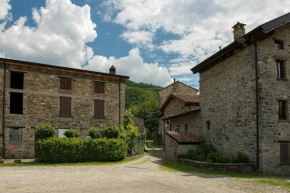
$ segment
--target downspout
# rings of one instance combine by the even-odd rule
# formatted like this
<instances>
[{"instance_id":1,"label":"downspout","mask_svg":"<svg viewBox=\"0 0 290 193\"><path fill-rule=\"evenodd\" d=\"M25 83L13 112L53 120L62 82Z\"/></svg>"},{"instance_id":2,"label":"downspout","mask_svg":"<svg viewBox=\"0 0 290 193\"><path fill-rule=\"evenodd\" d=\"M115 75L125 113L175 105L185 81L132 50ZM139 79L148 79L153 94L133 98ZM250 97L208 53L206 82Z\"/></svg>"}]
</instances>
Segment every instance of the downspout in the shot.
<instances>
[{"instance_id":1,"label":"downspout","mask_svg":"<svg viewBox=\"0 0 290 193\"><path fill-rule=\"evenodd\" d=\"M259 124L260 126L259 117L259 87L258 80L259 76L258 65L258 58L257 45L258 44L254 43L255 53L255 84L256 90L255 88L256 94L256 151L256 161L257 171L259 172L260 159L259 158L259 143L260 139L259 134Z\"/></svg>"},{"instance_id":2,"label":"downspout","mask_svg":"<svg viewBox=\"0 0 290 193\"><path fill-rule=\"evenodd\" d=\"M5 94L6 90L5 92L6 78L6 63L4 60L4 68L3 83L3 97L2 112L3 110L2 115L2 121L3 137L2 135L3 141L3 157L5 160Z\"/></svg>"},{"instance_id":3,"label":"downspout","mask_svg":"<svg viewBox=\"0 0 290 193\"><path fill-rule=\"evenodd\" d=\"M121 84L122 78L120 78L119 81L119 125L121 125Z\"/></svg>"}]
</instances>

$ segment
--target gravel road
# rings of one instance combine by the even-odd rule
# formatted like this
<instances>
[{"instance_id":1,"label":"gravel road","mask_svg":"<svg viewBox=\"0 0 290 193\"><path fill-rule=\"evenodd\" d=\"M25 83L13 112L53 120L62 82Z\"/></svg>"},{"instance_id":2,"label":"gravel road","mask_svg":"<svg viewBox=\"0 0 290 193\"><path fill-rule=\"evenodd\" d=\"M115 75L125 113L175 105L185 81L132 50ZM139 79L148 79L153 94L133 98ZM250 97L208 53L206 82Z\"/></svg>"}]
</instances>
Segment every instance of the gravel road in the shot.
<instances>
[{"instance_id":1,"label":"gravel road","mask_svg":"<svg viewBox=\"0 0 290 193\"><path fill-rule=\"evenodd\" d=\"M159 168L160 162L164 152L160 151L152 151L147 155L135 161L109 166L67 166L53 167L49 166L31 167L0 167L0 193L40 193L53 192L72 193L76 192L93 193L99 192L102 193L120 193L118 192L135 193L152 193L157 192L159 193L196 192L200 193L205 192L224 193L243 192L287 192L284 190L274 187L252 183L227 177L215 176L189 173L177 172L172 172L164 171Z\"/></svg>"}]
</instances>

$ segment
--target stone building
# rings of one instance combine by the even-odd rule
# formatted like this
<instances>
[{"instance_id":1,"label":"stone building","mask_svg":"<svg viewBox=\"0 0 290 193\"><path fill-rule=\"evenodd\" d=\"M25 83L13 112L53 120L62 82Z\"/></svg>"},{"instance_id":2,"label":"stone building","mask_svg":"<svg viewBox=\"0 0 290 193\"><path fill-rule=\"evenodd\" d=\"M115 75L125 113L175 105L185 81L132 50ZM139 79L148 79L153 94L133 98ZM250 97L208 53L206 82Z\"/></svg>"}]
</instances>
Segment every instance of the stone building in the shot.
<instances>
[{"instance_id":1,"label":"stone building","mask_svg":"<svg viewBox=\"0 0 290 193\"><path fill-rule=\"evenodd\" d=\"M0 123L0 157L9 158L34 158L35 125L50 123L57 129L57 136L62 137L65 129L74 128L81 132L81 137L86 137L89 127L103 127L109 125L119 125L123 124L123 120L125 108L125 81L130 77L124 76L116 75L116 69L112 67L109 74L103 73L62 67L8 59L0 58L0 110L1 114Z\"/></svg>"},{"instance_id":2,"label":"stone building","mask_svg":"<svg viewBox=\"0 0 290 193\"><path fill-rule=\"evenodd\" d=\"M290 69L289 65L290 57L290 13L280 17L259 26L245 35L245 24L238 23L233 27L234 31L234 41L230 44L191 69L193 73L199 73L200 77L201 130L207 141L220 151L227 154L232 154L239 151L248 155L251 162L255 162L259 171L265 173L290 174L290 125L289 118L290 112L288 106L290 95Z\"/></svg>"},{"instance_id":3,"label":"stone building","mask_svg":"<svg viewBox=\"0 0 290 193\"><path fill-rule=\"evenodd\" d=\"M161 108L164 103L171 94L176 93L180 93L192 95L196 95L198 92L198 90L187 85L181 82L173 80L175 82L166 87L158 91L158 93L160 108ZM161 120L165 118L164 115L162 115L159 122L159 132L161 133L163 140L163 144L164 142L164 133L165 129L167 132L169 129L169 124L167 124L163 121ZM178 108L178 111L176 112L170 112L171 115L177 114L180 112ZM174 108L170 110L170 111L175 109Z\"/></svg>"}]
</instances>

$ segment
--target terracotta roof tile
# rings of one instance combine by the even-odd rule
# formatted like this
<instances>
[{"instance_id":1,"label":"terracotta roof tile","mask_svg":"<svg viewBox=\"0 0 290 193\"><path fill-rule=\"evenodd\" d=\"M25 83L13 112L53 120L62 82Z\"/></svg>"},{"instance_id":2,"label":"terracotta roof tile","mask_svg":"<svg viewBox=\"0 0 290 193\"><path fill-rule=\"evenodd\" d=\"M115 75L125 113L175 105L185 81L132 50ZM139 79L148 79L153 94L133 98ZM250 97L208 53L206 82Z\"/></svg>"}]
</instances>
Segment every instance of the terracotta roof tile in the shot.
<instances>
[{"instance_id":1,"label":"terracotta roof tile","mask_svg":"<svg viewBox=\"0 0 290 193\"><path fill-rule=\"evenodd\" d=\"M173 95L178 98L184 101L184 102L193 103L199 103L200 101L200 95L190 94L174 93Z\"/></svg>"},{"instance_id":2,"label":"terracotta roof tile","mask_svg":"<svg viewBox=\"0 0 290 193\"><path fill-rule=\"evenodd\" d=\"M166 134L177 142L183 144L181 143L188 144L198 144L201 142L197 139L199 138L193 133L191 132L182 132L178 133L173 131L167 131Z\"/></svg>"}]
</instances>

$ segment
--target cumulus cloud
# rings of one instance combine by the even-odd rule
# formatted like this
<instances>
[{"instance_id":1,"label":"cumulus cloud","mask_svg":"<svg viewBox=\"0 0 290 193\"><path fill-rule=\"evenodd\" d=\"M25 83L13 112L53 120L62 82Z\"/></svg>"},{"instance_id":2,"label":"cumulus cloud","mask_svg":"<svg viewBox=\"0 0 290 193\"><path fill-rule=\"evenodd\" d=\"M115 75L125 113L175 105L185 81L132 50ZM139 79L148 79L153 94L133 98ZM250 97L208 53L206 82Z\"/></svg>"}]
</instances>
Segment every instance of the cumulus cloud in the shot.
<instances>
[{"instance_id":1,"label":"cumulus cloud","mask_svg":"<svg viewBox=\"0 0 290 193\"><path fill-rule=\"evenodd\" d=\"M167 69L158 65L158 63L145 63L140 55L140 52L138 48L134 48L129 52L128 56L123 57L119 58L111 57L108 58L101 56L96 55L89 61L87 66L84 67L84 69L104 72L108 72L111 65L115 66L117 70L117 74L129 75L131 80L139 82L145 82L163 86L165 86L171 83L171 79Z\"/></svg>"},{"instance_id":2,"label":"cumulus cloud","mask_svg":"<svg viewBox=\"0 0 290 193\"><path fill-rule=\"evenodd\" d=\"M27 17L24 16L19 18L14 24L7 28L5 28L5 22L0 29L0 52L7 57L31 61L78 68L93 56L93 49L89 47L85 43L93 42L97 35L95 30L96 26L91 20L90 9L88 5L81 7L74 4L69 0L47 0L45 7L41 7L40 9L33 9L32 13L34 22L37 23L35 27L26 26Z\"/></svg>"},{"instance_id":3,"label":"cumulus cloud","mask_svg":"<svg viewBox=\"0 0 290 193\"><path fill-rule=\"evenodd\" d=\"M9 10L11 9L11 5L9 4L10 0L0 0L0 6L1 4L0 9L0 20L2 20L6 19L9 15Z\"/></svg>"},{"instance_id":4,"label":"cumulus cloud","mask_svg":"<svg viewBox=\"0 0 290 193\"><path fill-rule=\"evenodd\" d=\"M125 40L129 42L131 44L151 50L155 47L152 45L152 41L154 33L147 31L126 31L120 35Z\"/></svg>"}]
</instances>

